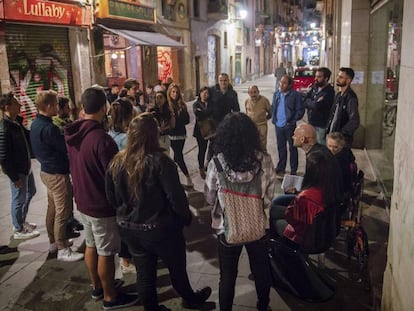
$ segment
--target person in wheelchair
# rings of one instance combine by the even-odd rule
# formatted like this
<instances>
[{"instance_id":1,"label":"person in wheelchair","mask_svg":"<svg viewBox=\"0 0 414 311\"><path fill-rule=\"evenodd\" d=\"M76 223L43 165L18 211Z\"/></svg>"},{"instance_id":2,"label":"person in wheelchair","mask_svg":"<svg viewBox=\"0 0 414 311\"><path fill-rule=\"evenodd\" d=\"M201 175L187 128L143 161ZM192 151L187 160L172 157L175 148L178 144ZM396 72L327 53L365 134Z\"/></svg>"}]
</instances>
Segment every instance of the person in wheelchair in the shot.
<instances>
[{"instance_id":1,"label":"person in wheelchair","mask_svg":"<svg viewBox=\"0 0 414 311\"><path fill-rule=\"evenodd\" d=\"M271 216L271 234L274 236L295 244L299 247L304 240L304 236L308 226L312 225L316 215L328 208L336 208L337 204L342 201L342 195L338 193L336 185L332 180L333 172L337 169L334 161L331 159L329 154L321 150L317 150L308 154L306 162L306 170L303 182L302 191L296 195L289 205L277 205L277 199L272 203ZM332 219L333 223L336 220Z\"/></svg>"},{"instance_id":2,"label":"person in wheelchair","mask_svg":"<svg viewBox=\"0 0 414 311\"><path fill-rule=\"evenodd\" d=\"M352 192L353 186L353 182L356 178L357 174L357 166L355 162L355 156L350 148L345 147L346 142L344 136L339 132L332 132L327 135L327 146L337 160L340 166L343 180L344 196L345 203L349 200Z\"/></svg>"}]
</instances>

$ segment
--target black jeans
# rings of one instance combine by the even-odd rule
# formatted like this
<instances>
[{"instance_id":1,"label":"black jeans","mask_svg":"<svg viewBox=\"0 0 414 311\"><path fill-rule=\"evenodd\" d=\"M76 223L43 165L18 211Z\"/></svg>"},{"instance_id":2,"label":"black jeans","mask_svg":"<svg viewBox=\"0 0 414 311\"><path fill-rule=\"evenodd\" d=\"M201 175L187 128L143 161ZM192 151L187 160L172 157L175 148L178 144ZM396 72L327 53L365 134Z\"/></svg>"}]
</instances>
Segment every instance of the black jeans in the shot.
<instances>
[{"instance_id":1,"label":"black jeans","mask_svg":"<svg viewBox=\"0 0 414 311\"><path fill-rule=\"evenodd\" d=\"M183 150L185 142L185 140L184 139L180 140L171 140L171 148L173 149L174 155L174 160L178 165L184 174L184 175L188 176L189 175L187 167L184 161Z\"/></svg>"},{"instance_id":2,"label":"black jeans","mask_svg":"<svg viewBox=\"0 0 414 311\"><path fill-rule=\"evenodd\" d=\"M207 148L208 142L208 140L206 140L201 137L197 136L196 138L199 150L198 153L198 159L199 169L204 169L205 167L205 156Z\"/></svg>"},{"instance_id":3,"label":"black jeans","mask_svg":"<svg viewBox=\"0 0 414 311\"><path fill-rule=\"evenodd\" d=\"M279 159L276 169L277 172L284 172L286 168L287 160L287 144L289 145L290 161L290 166L291 174L296 174L298 166L298 152L297 148L293 146L293 139L292 137L297 123L293 123L281 128L276 126L276 134Z\"/></svg>"},{"instance_id":4,"label":"black jeans","mask_svg":"<svg viewBox=\"0 0 414 311\"><path fill-rule=\"evenodd\" d=\"M225 243L223 234L218 237L218 251L220 270L219 293L219 299L220 311L228 311L232 310L235 291L235 285L238 272L238 265L239 259L243 246L245 246L249 257L250 268L255 280L255 284L258 301L257 306L258 310L262 311L267 310L269 302L269 298L271 283L271 275L270 264L268 254L268 244L267 237L257 241L242 245L233 246Z\"/></svg>"},{"instance_id":5,"label":"black jeans","mask_svg":"<svg viewBox=\"0 0 414 311\"><path fill-rule=\"evenodd\" d=\"M137 284L138 292L145 310L150 311L158 309L158 304L156 288L157 274L157 265L158 257L162 259L169 271L172 285L174 288L183 299L190 302L195 299L194 292L190 284L186 268L186 257L185 242L182 230L174 230L157 229L145 231L141 231L119 227L119 231L122 241L127 244L137 269Z\"/></svg>"},{"instance_id":6,"label":"black jeans","mask_svg":"<svg viewBox=\"0 0 414 311\"><path fill-rule=\"evenodd\" d=\"M131 259L131 255L128 249L128 246L122 241L121 240L121 245L119 255L120 258Z\"/></svg>"}]
</instances>

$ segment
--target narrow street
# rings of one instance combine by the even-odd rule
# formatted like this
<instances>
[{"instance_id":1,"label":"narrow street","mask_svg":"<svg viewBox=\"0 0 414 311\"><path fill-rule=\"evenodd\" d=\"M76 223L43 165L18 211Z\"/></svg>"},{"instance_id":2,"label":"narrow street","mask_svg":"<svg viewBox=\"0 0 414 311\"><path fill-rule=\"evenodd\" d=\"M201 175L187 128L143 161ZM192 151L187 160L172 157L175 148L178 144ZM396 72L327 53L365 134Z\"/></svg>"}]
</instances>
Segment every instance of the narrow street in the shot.
<instances>
[{"instance_id":1,"label":"narrow street","mask_svg":"<svg viewBox=\"0 0 414 311\"><path fill-rule=\"evenodd\" d=\"M37 192L30 206L28 220L37 223L41 235L37 238L25 241L16 241L12 239L12 229L10 213L10 199L9 180L1 171L0 176L0 223L0 244L7 244L17 251L0 256L0 298L2 310L62 310L102 310L102 302L96 302L89 297L91 289L84 262L70 263L60 262L49 256L45 220L47 200L45 188L39 179L39 164L34 159L33 164L37 188ZM359 167L365 172L366 182L362 205L363 213L363 225L368 233L370 249L369 273L360 281L357 271L359 267L354 259L347 259L344 240L344 232L339 236L336 245L326 253L326 274L335 283L336 291L334 298L324 303L314 304L306 303L280 290L271 289L271 307L273 311L294 310L375 310L381 298L382 280L386 259L386 251L388 236L388 219L380 193L364 150L354 150ZM200 288L207 285L212 287L213 293L203 310L218 310L218 291L219 273L215 238L210 227L210 209L205 203L203 195L204 184L198 173L196 140L192 136L194 117L190 103L188 103L191 117L191 124L187 126L188 137L185 147L185 158L195 185L187 194L195 217L191 226L185 230L187 241L187 264L190 280L194 288ZM233 310L240 311L255 310L256 298L254 283L248 277L250 273L247 255L243 252L240 262ZM181 300L171 287L167 271L160 262L158 284L159 302L174 310L182 310ZM271 100L275 81L273 76L269 75L252 82L243 83L234 88L238 93L240 105L243 111L248 85L257 84L262 94ZM274 128L269 120L268 149L274 162L278 161ZM125 284L124 291L132 290L135 280L135 274L124 275ZM83 249L83 232L81 237L74 240L75 248ZM304 155L301 151L299 155L300 160L299 173L304 172ZM144 310L138 305L124 310ZM116 277L123 277L117 264ZM276 193L281 193L279 182L276 186ZM180 176L184 182L184 174Z\"/></svg>"}]
</instances>

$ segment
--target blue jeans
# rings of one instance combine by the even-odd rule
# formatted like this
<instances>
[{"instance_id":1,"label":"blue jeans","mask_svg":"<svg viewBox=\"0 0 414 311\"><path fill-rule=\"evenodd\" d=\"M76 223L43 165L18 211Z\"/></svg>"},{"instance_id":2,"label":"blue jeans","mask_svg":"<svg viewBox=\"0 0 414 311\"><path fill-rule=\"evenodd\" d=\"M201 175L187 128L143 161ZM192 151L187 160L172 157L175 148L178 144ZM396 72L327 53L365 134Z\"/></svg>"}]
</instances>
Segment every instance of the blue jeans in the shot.
<instances>
[{"instance_id":1,"label":"blue jeans","mask_svg":"<svg viewBox=\"0 0 414 311\"><path fill-rule=\"evenodd\" d=\"M219 293L219 299L220 311L231 311L232 309L235 292L235 285L238 272L238 265L241 252L245 245L248 254L251 271L254 277L257 297L257 309L260 311L268 310L270 288L271 286L271 275L270 264L268 254L268 242L267 237L263 238L260 240L242 245L229 245L224 242L224 235L220 235L218 238L218 253L220 270Z\"/></svg>"},{"instance_id":2,"label":"blue jeans","mask_svg":"<svg viewBox=\"0 0 414 311\"><path fill-rule=\"evenodd\" d=\"M297 123L293 123L282 127L275 127L276 131L277 144L279 157L279 161L276 168L276 172L285 172L287 161L287 144L289 145L290 161L290 166L291 174L296 174L298 166L298 152L297 148L293 146L293 139L292 137Z\"/></svg>"},{"instance_id":3,"label":"blue jeans","mask_svg":"<svg viewBox=\"0 0 414 311\"><path fill-rule=\"evenodd\" d=\"M11 211L13 226L16 231L21 231L26 220L29 205L32 198L35 194L36 190L34 178L32 173L28 174L30 175L19 174L19 177L23 184L22 188L17 188L11 180L10 183L12 197L11 200Z\"/></svg>"}]
</instances>

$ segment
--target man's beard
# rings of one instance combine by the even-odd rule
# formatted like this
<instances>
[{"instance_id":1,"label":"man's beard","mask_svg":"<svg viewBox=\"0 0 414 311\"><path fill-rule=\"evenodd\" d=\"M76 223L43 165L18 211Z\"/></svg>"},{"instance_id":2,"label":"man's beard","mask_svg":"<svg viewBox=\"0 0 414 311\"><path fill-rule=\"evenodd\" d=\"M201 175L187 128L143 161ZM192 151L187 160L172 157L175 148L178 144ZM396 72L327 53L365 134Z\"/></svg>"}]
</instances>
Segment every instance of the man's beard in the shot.
<instances>
[{"instance_id":1,"label":"man's beard","mask_svg":"<svg viewBox=\"0 0 414 311\"><path fill-rule=\"evenodd\" d=\"M315 84L317 87L321 87L325 85L324 81L319 82L317 81L316 80Z\"/></svg>"},{"instance_id":2,"label":"man's beard","mask_svg":"<svg viewBox=\"0 0 414 311\"><path fill-rule=\"evenodd\" d=\"M336 85L340 87L342 87L346 86L346 83L344 83L336 82Z\"/></svg>"}]
</instances>

